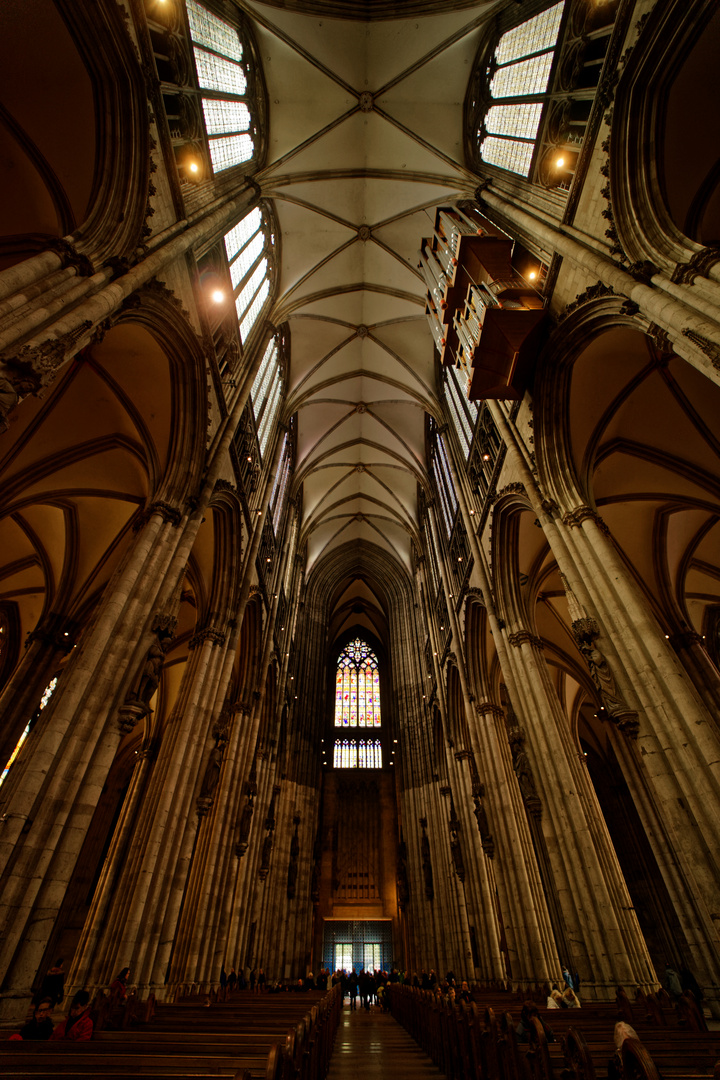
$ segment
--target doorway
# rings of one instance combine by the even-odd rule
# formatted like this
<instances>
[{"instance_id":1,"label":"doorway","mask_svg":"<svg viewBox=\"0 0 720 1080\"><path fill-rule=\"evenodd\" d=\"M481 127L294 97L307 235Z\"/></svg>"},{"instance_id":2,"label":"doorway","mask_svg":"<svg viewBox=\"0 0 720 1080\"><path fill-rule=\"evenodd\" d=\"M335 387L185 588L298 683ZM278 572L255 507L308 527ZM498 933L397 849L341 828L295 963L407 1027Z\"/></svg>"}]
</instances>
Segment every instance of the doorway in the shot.
<instances>
[{"instance_id":1,"label":"doorway","mask_svg":"<svg viewBox=\"0 0 720 1080\"><path fill-rule=\"evenodd\" d=\"M393 964L392 929L392 920L355 920L351 921L326 919L324 923L323 964L334 971L340 969L350 972L353 967L358 971L365 969L391 971Z\"/></svg>"}]
</instances>

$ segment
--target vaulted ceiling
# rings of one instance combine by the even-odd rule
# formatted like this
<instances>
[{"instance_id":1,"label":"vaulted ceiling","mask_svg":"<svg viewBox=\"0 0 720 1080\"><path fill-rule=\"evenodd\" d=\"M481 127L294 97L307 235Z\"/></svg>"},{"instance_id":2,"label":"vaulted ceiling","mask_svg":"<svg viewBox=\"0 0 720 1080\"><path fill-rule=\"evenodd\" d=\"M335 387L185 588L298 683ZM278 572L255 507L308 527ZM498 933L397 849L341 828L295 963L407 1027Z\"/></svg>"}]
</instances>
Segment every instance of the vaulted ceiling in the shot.
<instances>
[{"instance_id":1,"label":"vaulted ceiling","mask_svg":"<svg viewBox=\"0 0 720 1080\"><path fill-rule=\"evenodd\" d=\"M473 193L477 180L463 164L463 104L473 60L492 5L445 4L441 14L385 19L330 18L268 3L242 4L252 18L269 95L269 148L267 164L257 177L264 197L272 201L280 229L280 275L272 321L289 323L291 334L291 359L287 415L298 414L297 477L304 485L304 534L308 542L308 570L338 546L362 540L377 544L408 566L417 517L417 483L425 468L424 413L437 411L435 356L424 312L424 283L417 268L420 239L431 231L436 205Z\"/></svg>"}]
</instances>

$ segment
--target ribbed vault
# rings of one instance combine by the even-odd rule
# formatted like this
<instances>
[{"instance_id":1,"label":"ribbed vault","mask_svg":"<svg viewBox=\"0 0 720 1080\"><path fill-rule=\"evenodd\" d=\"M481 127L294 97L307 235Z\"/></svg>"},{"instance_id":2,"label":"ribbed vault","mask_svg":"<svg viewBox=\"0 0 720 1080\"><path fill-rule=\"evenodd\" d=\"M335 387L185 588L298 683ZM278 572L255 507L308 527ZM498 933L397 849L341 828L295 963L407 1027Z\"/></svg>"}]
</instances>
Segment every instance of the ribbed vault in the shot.
<instances>
[{"instance_id":1,"label":"ribbed vault","mask_svg":"<svg viewBox=\"0 0 720 1080\"><path fill-rule=\"evenodd\" d=\"M356 18L317 18L317 5L292 5L292 11L269 4L249 4L267 83L270 115L268 161L257 177L264 197L272 201L280 230L280 277L272 319L290 326L291 356L287 416L298 413L297 481L304 489L303 539L307 541L308 567L346 543L370 542L409 568L411 540L417 521L417 484L425 474L424 414L438 409L434 350L424 311L424 284L417 267L420 240L432 225L435 206L473 191L477 180L463 164L462 104L489 4L468 12L465 5L413 5L410 17L388 18L399 5L346 5ZM374 13L384 20L367 21Z\"/></svg>"}]
</instances>

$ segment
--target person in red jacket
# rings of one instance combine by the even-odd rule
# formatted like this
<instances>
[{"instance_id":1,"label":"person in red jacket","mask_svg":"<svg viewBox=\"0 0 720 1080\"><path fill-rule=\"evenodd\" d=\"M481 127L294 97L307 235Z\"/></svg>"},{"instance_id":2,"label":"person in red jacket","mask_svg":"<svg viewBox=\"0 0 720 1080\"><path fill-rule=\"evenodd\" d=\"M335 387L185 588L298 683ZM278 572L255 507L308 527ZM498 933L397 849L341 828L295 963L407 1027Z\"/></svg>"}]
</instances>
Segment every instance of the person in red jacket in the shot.
<instances>
[{"instance_id":1,"label":"person in red jacket","mask_svg":"<svg viewBox=\"0 0 720 1080\"><path fill-rule=\"evenodd\" d=\"M93 1028L93 1022L89 1014L90 1002L90 997L88 992L84 990L79 990L72 999L70 1011L67 1017L56 1026L50 1040L63 1040L86 1041L91 1039Z\"/></svg>"},{"instance_id":2,"label":"person in red jacket","mask_svg":"<svg viewBox=\"0 0 720 1080\"><path fill-rule=\"evenodd\" d=\"M111 997L116 1001L124 1002L127 995L127 983L130 971L129 967L124 967L119 973L110 985L109 990Z\"/></svg>"}]
</instances>

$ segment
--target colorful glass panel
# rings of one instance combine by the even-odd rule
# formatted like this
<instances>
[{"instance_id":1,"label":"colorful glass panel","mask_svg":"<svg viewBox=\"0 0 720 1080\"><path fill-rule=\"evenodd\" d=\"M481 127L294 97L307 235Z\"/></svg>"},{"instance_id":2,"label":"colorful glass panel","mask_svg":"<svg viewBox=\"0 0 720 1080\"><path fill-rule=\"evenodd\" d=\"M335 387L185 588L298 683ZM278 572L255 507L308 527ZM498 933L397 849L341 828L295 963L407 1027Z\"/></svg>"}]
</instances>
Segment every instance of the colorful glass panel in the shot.
<instances>
[{"instance_id":1,"label":"colorful glass panel","mask_svg":"<svg viewBox=\"0 0 720 1080\"><path fill-rule=\"evenodd\" d=\"M30 732L32 719L26 727L20 737L5 767L0 775L0 785L2 785L18 755ZM38 707L38 712L42 711L48 703L55 689L58 680L56 676L50 682L43 693L40 703Z\"/></svg>"},{"instance_id":2,"label":"colorful glass panel","mask_svg":"<svg viewBox=\"0 0 720 1080\"><path fill-rule=\"evenodd\" d=\"M367 645L358 638L347 647L338 659L336 688L335 726L365 727L381 725L379 691L379 676L377 659Z\"/></svg>"}]
</instances>

